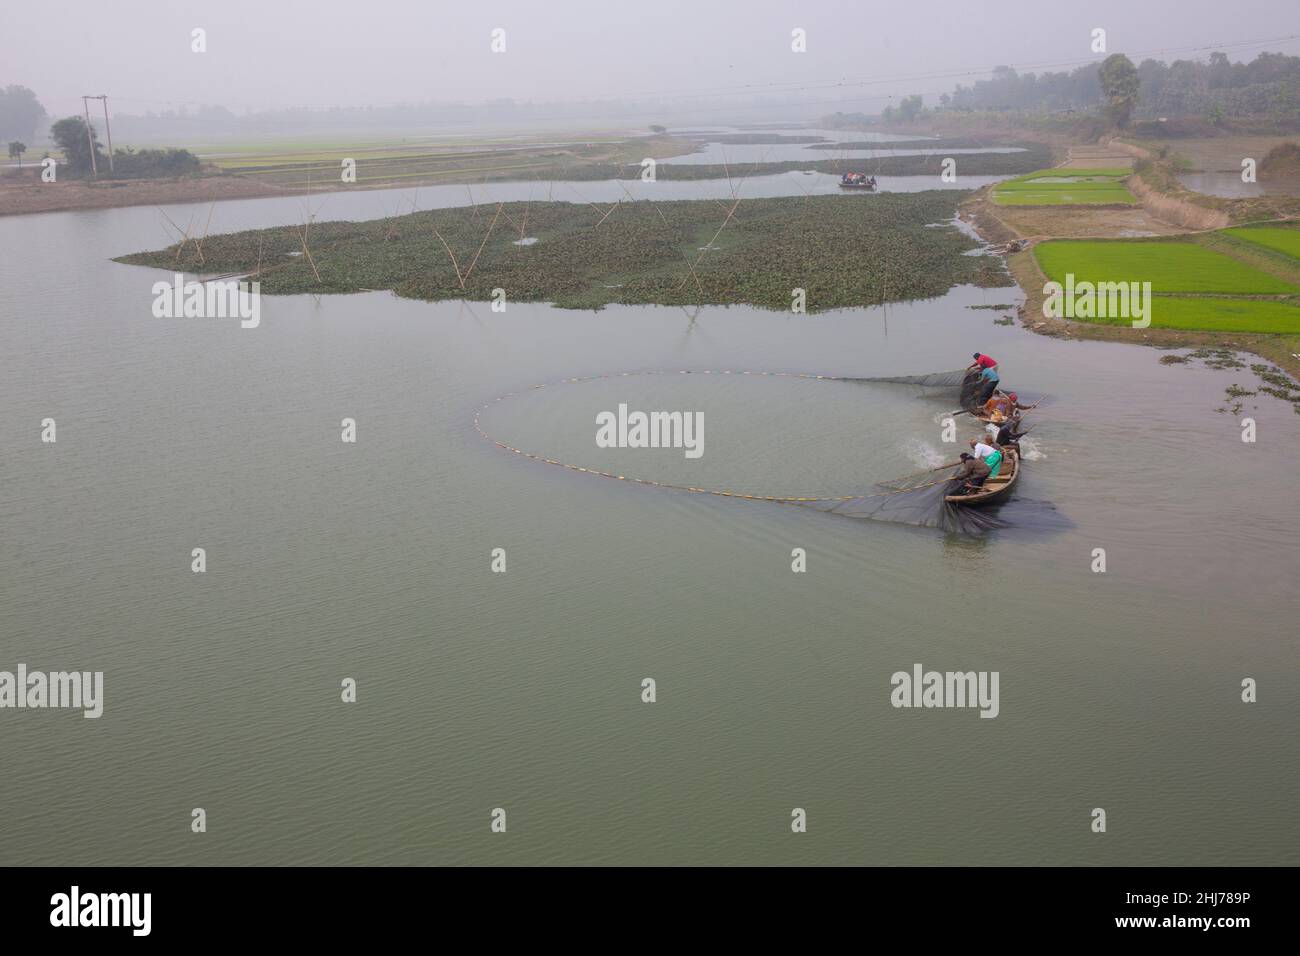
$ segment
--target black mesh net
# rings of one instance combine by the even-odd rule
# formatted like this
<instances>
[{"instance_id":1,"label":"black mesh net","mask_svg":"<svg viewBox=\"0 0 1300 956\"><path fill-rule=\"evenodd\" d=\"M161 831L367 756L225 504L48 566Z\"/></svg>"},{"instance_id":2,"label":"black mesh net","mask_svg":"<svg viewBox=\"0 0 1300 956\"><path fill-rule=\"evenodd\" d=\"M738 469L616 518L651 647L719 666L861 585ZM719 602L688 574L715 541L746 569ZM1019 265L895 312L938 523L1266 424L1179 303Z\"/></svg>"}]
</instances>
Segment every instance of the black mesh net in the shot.
<instances>
[{"instance_id":1,"label":"black mesh net","mask_svg":"<svg viewBox=\"0 0 1300 956\"><path fill-rule=\"evenodd\" d=\"M849 517L893 522L941 529L946 531L976 535L1008 525L984 509L958 505L945 501L946 495L955 493L961 483L944 476L895 490L840 500L800 503L819 511Z\"/></svg>"},{"instance_id":2,"label":"black mesh net","mask_svg":"<svg viewBox=\"0 0 1300 956\"><path fill-rule=\"evenodd\" d=\"M916 386L928 393L938 395L949 395L963 409L970 410L976 405L983 387L983 382L978 371L961 369L903 376L890 376L866 378L845 378L846 381L899 384Z\"/></svg>"}]
</instances>

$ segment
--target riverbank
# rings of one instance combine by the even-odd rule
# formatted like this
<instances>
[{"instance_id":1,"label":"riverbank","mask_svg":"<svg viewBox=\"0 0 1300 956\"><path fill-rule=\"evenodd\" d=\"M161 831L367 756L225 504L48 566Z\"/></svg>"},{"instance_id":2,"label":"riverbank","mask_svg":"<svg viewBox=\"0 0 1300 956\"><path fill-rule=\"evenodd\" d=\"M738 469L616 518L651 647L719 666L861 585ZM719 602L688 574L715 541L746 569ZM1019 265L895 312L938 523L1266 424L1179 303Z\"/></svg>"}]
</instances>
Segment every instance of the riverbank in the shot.
<instances>
[{"instance_id":1,"label":"riverbank","mask_svg":"<svg viewBox=\"0 0 1300 956\"><path fill-rule=\"evenodd\" d=\"M324 147L306 143L291 151L283 144L269 144L260 151L254 144L241 153L204 153L205 173L169 179L92 181L67 177L52 183L41 182L39 165L0 178L0 216L139 205L216 202L226 200L359 191L428 185L529 180L610 178L626 168L628 176L639 175L643 158L664 159L696 151L698 144L667 135L626 136L611 140L608 134L562 135L564 142L524 143L507 142L413 147L402 141L391 144L357 143ZM352 168L346 181L343 173L350 162Z\"/></svg>"},{"instance_id":2,"label":"riverbank","mask_svg":"<svg viewBox=\"0 0 1300 956\"><path fill-rule=\"evenodd\" d=\"M489 146L444 151L336 147L332 149L222 158L207 174L163 180L106 181L67 180L42 184L38 167L0 178L0 216L71 210L186 203L446 185L474 186L510 182L534 182L551 192L559 183L642 179L647 173L646 158L655 160L654 181L734 180L802 171L838 176L849 170L869 169L876 177L933 176L937 182L945 172L943 149L956 150L957 168L962 177L1016 176L1049 164L1055 155L1050 148L1029 138L1011 145L971 139L928 141L906 140L852 144L875 149L879 156L852 158L853 149L838 143L821 144L805 158L740 162L672 162L676 158L704 152L710 143L721 142L737 150L745 145L724 134L705 140L663 135L626 138L615 142ZM344 183L341 175L343 159L355 158L355 180ZM1006 152L971 152L983 147L1015 150Z\"/></svg>"},{"instance_id":3,"label":"riverbank","mask_svg":"<svg viewBox=\"0 0 1300 956\"><path fill-rule=\"evenodd\" d=\"M1093 323L1043 315L1044 285L1048 281L1033 251L1034 244L1051 239L1122 239L1140 236L1176 236L1211 232L1234 224L1300 216L1300 203L1286 196L1237 200L1197 195L1178 184L1166 162L1142 148L1115 141L1096 146L1073 147L1063 166L1089 166L1127 156L1135 171L1127 183L1142 205L1131 209L1088 209L1074 206L1024 207L1001 206L993 201L991 188L980 189L962 205L961 217L986 241L998 245L1014 244L1006 256L1008 271L1026 297L1019 314L1021 325L1038 334L1061 338L1125 342L1165 349L1182 348L1247 351L1270 361L1294 378L1300 377L1300 335L1192 330Z\"/></svg>"}]
</instances>

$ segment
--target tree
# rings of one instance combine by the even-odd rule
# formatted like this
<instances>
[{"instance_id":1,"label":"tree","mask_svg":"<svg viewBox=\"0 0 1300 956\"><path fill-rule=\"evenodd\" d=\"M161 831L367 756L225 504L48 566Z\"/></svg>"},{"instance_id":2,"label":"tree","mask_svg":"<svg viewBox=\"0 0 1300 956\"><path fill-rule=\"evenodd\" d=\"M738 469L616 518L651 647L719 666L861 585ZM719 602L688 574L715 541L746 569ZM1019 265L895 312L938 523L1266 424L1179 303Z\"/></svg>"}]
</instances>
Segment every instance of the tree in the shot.
<instances>
[{"instance_id":1,"label":"tree","mask_svg":"<svg viewBox=\"0 0 1300 956\"><path fill-rule=\"evenodd\" d=\"M0 139L19 139L34 138L38 129L43 123L47 115L31 89L16 85L11 85L0 90Z\"/></svg>"},{"instance_id":2,"label":"tree","mask_svg":"<svg viewBox=\"0 0 1300 956\"><path fill-rule=\"evenodd\" d=\"M8 142L8 154L11 159L17 158L20 169L22 164L21 158L22 154L26 152L27 148L26 144L16 140Z\"/></svg>"},{"instance_id":3,"label":"tree","mask_svg":"<svg viewBox=\"0 0 1300 956\"><path fill-rule=\"evenodd\" d=\"M651 125L649 128L651 131L657 134L661 134L667 132L666 127L659 125Z\"/></svg>"},{"instance_id":4,"label":"tree","mask_svg":"<svg viewBox=\"0 0 1300 956\"><path fill-rule=\"evenodd\" d=\"M71 116L60 120L53 124L50 131L51 137L64 154L68 166L75 172L88 172L92 170L91 149L87 134L87 126L83 119L77 116ZM90 141L94 143L95 162L107 162L92 126L90 130Z\"/></svg>"},{"instance_id":5,"label":"tree","mask_svg":"<svg viewBox=\"0 0 1300 956\"><path fill-rule=\"evenodd\" d=\"M1127 125L1136 105L1139 83L1138 71L1132 62L1124 54L1113 54L1102 63L1099 76L1103 94L1106 100L1106 111L1115 125L1122 128Z\"/></svg>"},{"instance_id":6,"label":"tree","mask_svg":"<svg viewBox=\"0 0 1300 956\"><path fill-rule=\"evenodd\" d=\"M900 118L903 122L912 122L923 110L923 100L921 95L913 95L903 98L900 102L898 111Z\"/></svg>"}]
</instances>

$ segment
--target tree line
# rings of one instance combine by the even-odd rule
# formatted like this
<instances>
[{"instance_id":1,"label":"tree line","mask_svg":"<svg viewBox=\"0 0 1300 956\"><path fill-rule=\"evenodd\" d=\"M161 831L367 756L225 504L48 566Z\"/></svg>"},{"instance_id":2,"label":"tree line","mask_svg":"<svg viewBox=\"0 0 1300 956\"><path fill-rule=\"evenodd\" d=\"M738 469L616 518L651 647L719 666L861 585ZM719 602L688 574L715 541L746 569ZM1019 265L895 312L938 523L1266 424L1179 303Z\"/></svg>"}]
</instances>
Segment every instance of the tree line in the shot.
<instances>
[{"instance_id":1,"label":"tree line","mask_svg":"<svg viewBox=\"0 0 1300 956\"><path fill-rule=\"evenodd\" d=\"M1135 66L1137 85L1134 115L1141 118L1178 117L1274 116L1280 119L1295 118L1300 107L1300 58L1279 53L1261 53L1253 61L1232 63L1224 52L1214 52L1207 61L1179 60L1169 63L1147 58ZM1066 109L1089 109L1102 106L1108 97L1101 78L1104 64L1089 64L1068 72L1018 73L1010 67L998 67L989 79L957 87L945 105L958 110L1047 112Z\"/></svg>"},{"instance_id":2,"label":"tree line","mask_svg":"<svg viewBox=\"0 0 1300 956\"><path fill-rule=\"evenodd\" d=\"M1276 53L1261 53L1249 62L1232 62L1224 52L1214 52L1207 61L1179 60L1168 63L1148 58L1135 65L1123 54L1114 54L1103 61L1060 72L1020 73L1008 65L995 68L990 76L941 95L935 107L926 109L919 94L907 97L881 112L883 122L908 122L927 114L944 111L1045 113L1095 110L1104 112L1118 125L1126 125L1132 119L1156 119L1164 117L1197 117L1217 122L1230 117L1267 118L1281 125L1300 125L1300 57ZM871 119L861 114L836 113L829 121L850 124Z\"/></svg>"}]
</instances>

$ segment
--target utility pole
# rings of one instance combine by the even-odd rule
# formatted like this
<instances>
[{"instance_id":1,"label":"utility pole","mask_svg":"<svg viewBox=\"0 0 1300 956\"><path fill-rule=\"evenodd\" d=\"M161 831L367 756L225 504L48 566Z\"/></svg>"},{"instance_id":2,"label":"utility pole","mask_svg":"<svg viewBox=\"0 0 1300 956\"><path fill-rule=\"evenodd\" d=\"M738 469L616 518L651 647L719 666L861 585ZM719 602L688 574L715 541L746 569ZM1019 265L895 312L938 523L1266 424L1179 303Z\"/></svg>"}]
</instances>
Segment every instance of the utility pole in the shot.
<instances>
[{"instance_id":1,"label":"utility pole","mask_svg":"<svg viewBox=\"0 0 1300 956\"><path fill-rule=\"evenodd\" d=\"M95 157L95 150L93 134L89 119L88 106L88 101L89 97L83 96L83 105L85 112L85 119L87 131L88 144L92 166L92 177L97 179L97 167Z\"/></svg>"},{"instance_id":2,"label":"utility pole","mask_svg":"<svg viewBox=\"0 0 1300 956\"><path fill-rule=\"evenodd\" d=\"M107 106L107 94L102 94L98 96L83 96L83 106L90 99L97 99L101 101L104 115L108 148L108 157L110 165L110 176L114 175L115 171L114 167L113 150L111 135L111 127L109 121L109 116ZM87 125L89 126L88 108L87 110ZM92 143L92 158L93 156L93 141Z\"/></svg>"},{"instance_id":3,"label":"utility pole","mask_svg":"<svg viewBox=\"0 0 1300 956\"><path fill-rule=\"evenodd\" d=\"M108 149L108 155L110 166L110 176L114 175L115 171L114 168L113 149L111 135L111 128L109 124L109 116L107 106L107 95L103 94L98 97L102 102L104 116L105 120Z\"/></svg>"}]
</instances>

